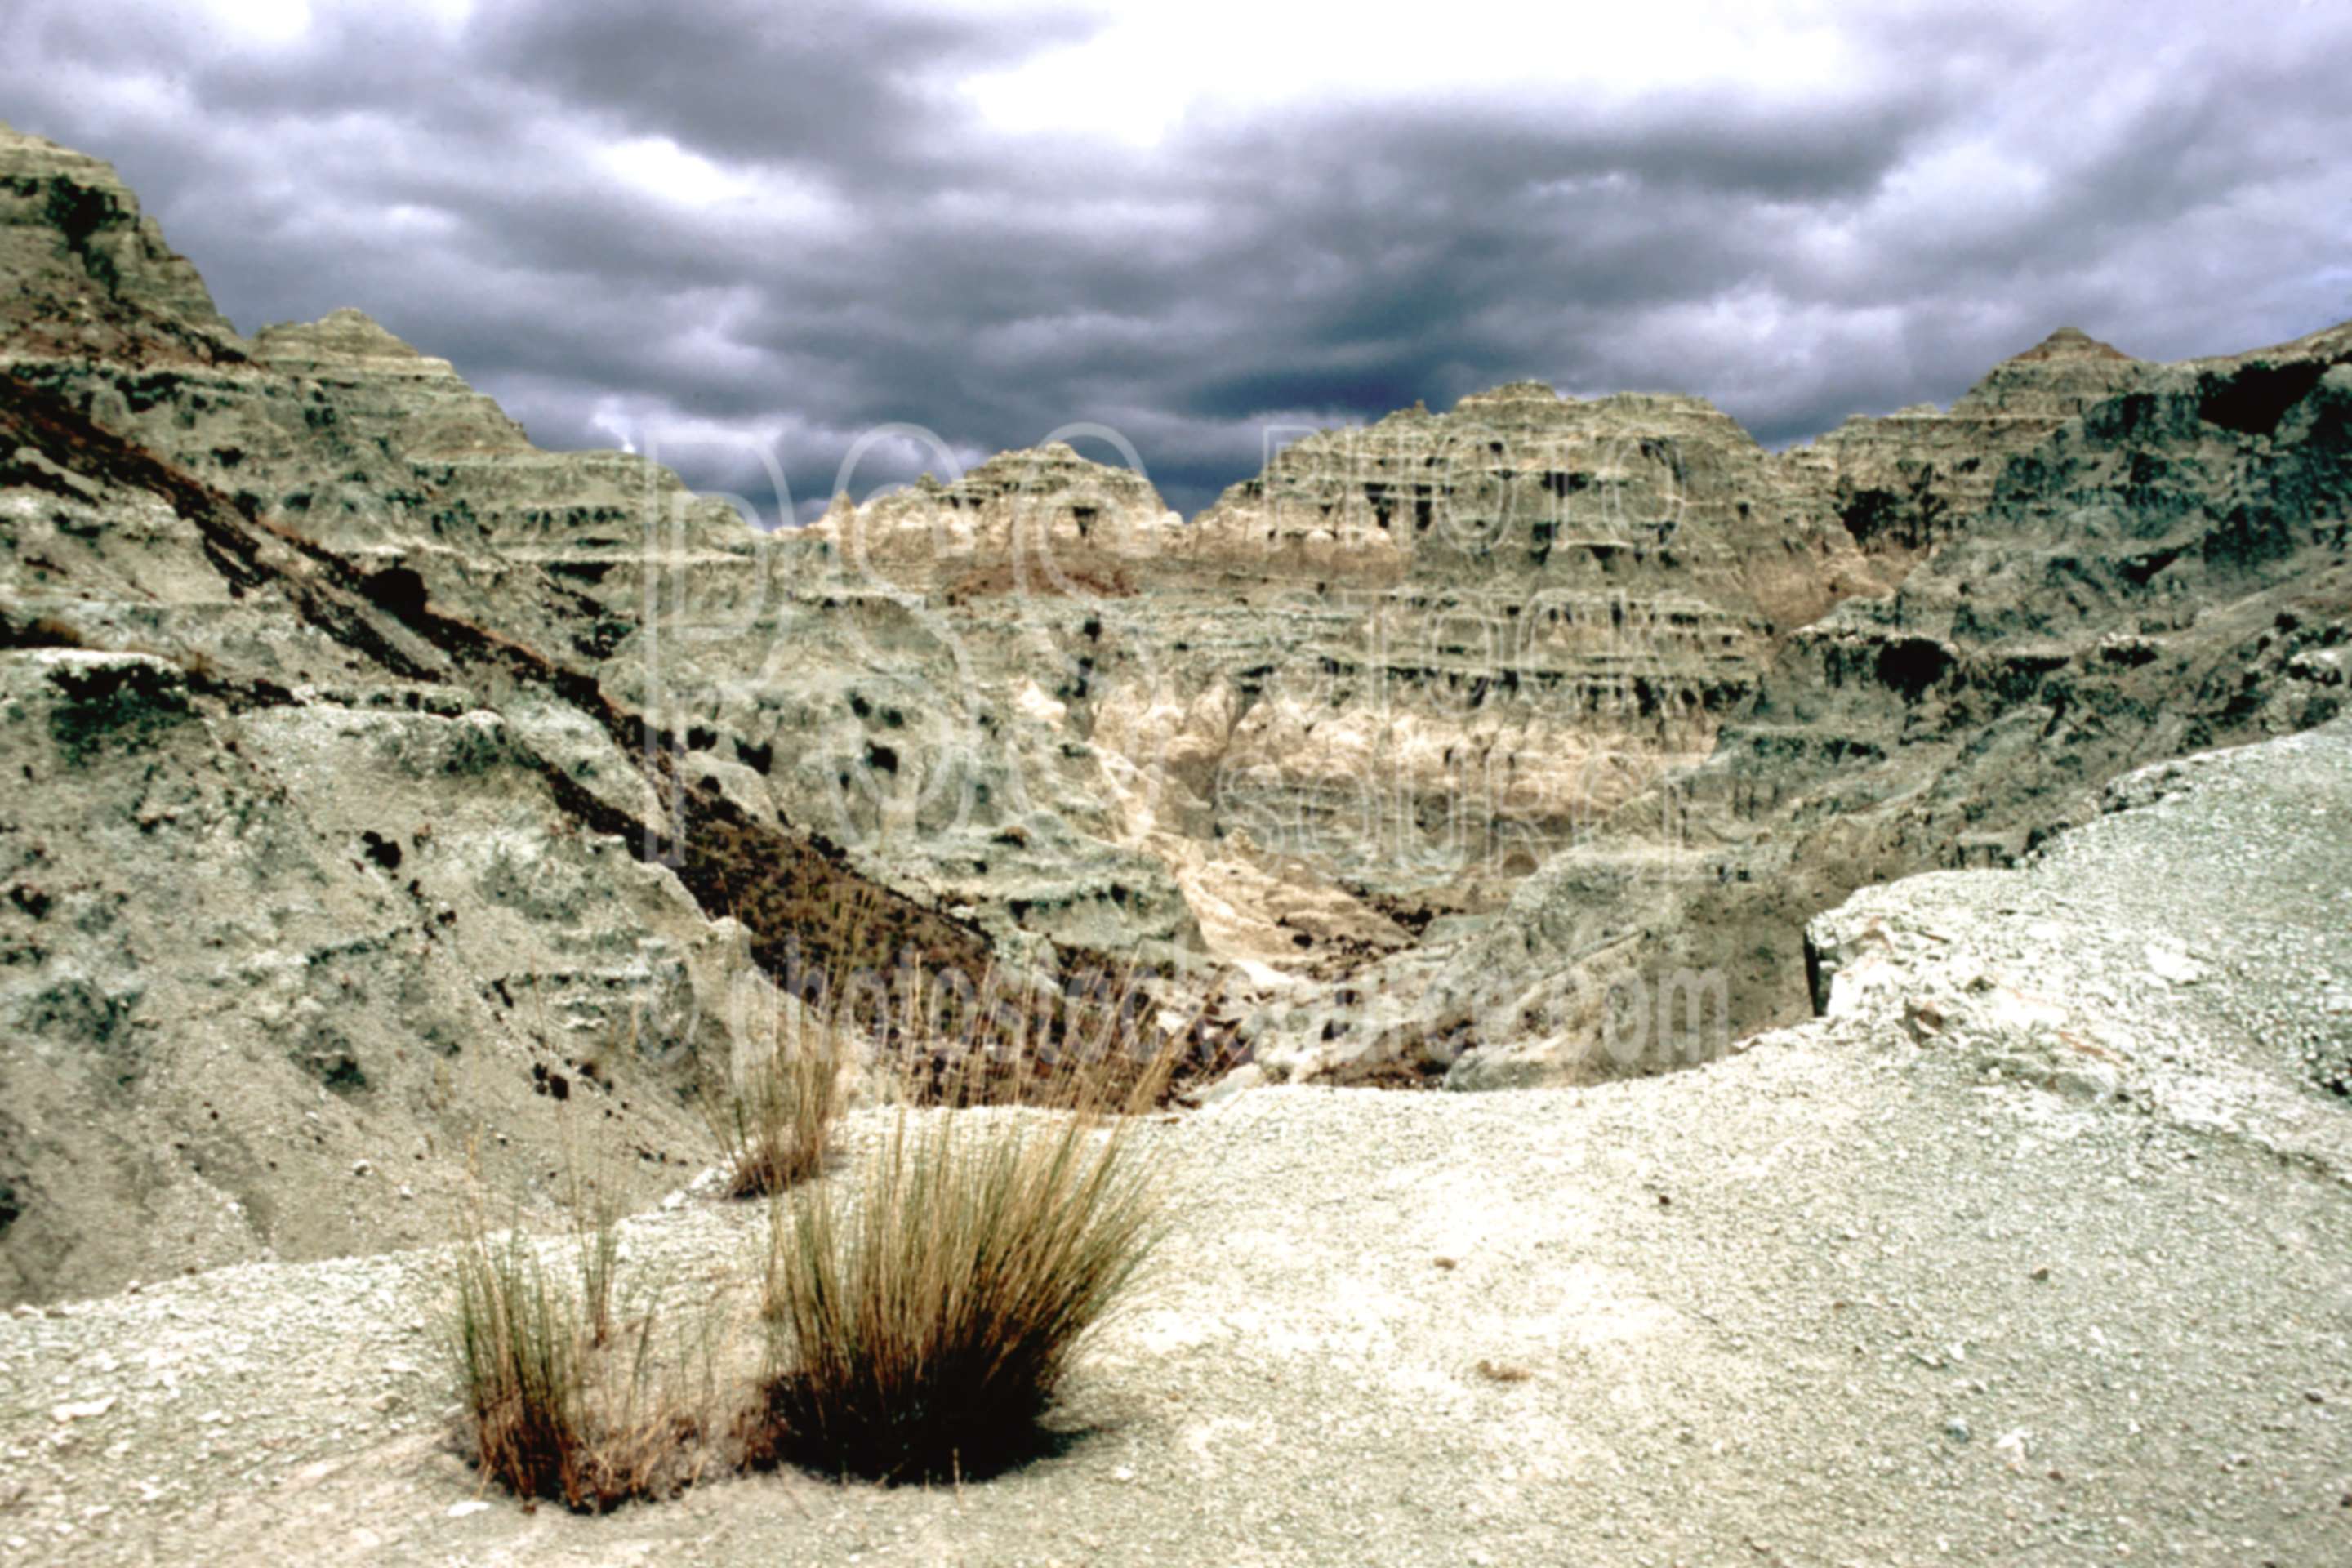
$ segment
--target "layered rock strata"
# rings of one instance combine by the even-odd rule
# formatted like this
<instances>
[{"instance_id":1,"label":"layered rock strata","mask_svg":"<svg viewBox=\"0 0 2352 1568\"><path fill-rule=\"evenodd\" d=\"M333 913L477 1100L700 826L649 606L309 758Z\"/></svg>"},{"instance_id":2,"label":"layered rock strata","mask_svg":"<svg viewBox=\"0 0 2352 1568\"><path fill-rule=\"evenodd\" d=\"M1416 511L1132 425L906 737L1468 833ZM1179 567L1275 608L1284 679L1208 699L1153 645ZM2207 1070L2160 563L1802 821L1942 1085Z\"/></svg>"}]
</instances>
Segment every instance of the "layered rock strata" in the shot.
<instances>
[{"instance_id":1,"label":"layered rock strata","mask_svg":"<svg viewBox=\"0 0 2352 1568\"><path fill-rule=\"evenodd\" d=\"M1702 400L1651 394L1576 400L1529 383L1291 441L1196 520L1174 517L1134 464L1055 444L833 508L816 525L769 536L635 455L545 452L453 370L352 310L240 337L104 163L0 131L0 674L7 765L28 788L0 826L0 1004L12 1027L0 1112L0 1289L33 1295L275 1249L291 1257L414 1238L472 1142L510 1191L546 1190L569 1126L652 1168L690 1157L678 1065L740 1049L743 1022L812 963L1051 976L1136 961L1177 976L1163 998L1242 1029L1270 1076L1482 1087L1640 1072L1690 1059L1810 1009L1805 922L1864 883L1931 867L2003 866L2095 809L2105 781L2165 756L2323 723L2347 697L2352 328L2231 358L2157 366L2068 331L2000 365L1950 408L1853 420L1809 446L1769 453Z\"/></svg>"}]
</instances>

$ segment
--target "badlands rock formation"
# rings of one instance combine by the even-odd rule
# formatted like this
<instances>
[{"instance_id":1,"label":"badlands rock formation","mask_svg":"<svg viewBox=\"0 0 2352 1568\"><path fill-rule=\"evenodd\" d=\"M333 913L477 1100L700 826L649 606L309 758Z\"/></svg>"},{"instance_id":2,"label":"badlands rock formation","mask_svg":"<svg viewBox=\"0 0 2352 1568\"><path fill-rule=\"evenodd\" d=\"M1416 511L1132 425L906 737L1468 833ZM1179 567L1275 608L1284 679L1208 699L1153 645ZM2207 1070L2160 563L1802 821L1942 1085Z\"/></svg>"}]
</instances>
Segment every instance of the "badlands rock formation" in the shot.
<instances>
[{"instance_id":1,"label":"badlands rock formation","mask_svg":"<svg viewBox=\"0 0 2352 1568\"><path fill-rule=\"evenodd\" d=\"M1699 399L1645 394L1580 401L1529 384L1292 441L1198 519L1179 520L1098 431L833 509L813 527L767 536L633 455L544 452L453 371L353 311L239 337L104 163L0 132L0 763L19 784L0 818L0 1294L43 1299L235 1259L313 1257L425 1237L470 1160L522 1204L546 1195L571 1139L637 1170L648 1193L701 1155L679 1093L743 1047L808 971L945 967L1053 987L1047 1023L1076 1016L1064 981L1144 961L1168 1005L1248 1045L1259 1077L1477 1087L1587 1081L1705 1058L1829 995L1806 922L1867 883L1933 868L2000 867L2094 813L2104 783L2144 763L2321 724L2342 707L2352 646L2352 329L2227 359L2156 366L2067 331L1998 366L1951 408L1853 420L1810 446L1773 454Z\"/></svg>"},{"instance_id":2,"label":"badlands rock formation","mask_svg":"<svg viewBox=\"0 0 2352 1568\"><path fill-rule=\"evenodd\" d=\"M1924 867L2001 863L2083 813L2105 779L2149 759L2320 722L2345 700L2335 661L2349 637L2352 335L2342 330L2233 359L2154 366L2066 330L1998 367L1950 409L1852 421L1811 447L1769 454L1701 401L1646 395L1580 402L1526 384L1295 442L1191 525L1176 527L1131 478L1106 473L1078 500L1067 451L1000 458L979 475L834 514L776 552L822 552L782 593L833 623L919 616L925 632L860 650L880 679L920 671L933 723L983 742L899 748L884 798L958 802L979 832L1015 813L1028 843L1051 847L1055 873L1021 847L924 865L942 893L1028 930L1188 936L1257 987L1240 1000L1264 1068L1280 1076L1482 1086L1582 1079L1688 1061L1808 1009L1803 921L1858 885ZM941 785L975 753L1008 767L976 793ZM960 586L910 598L924 542ZM1067 877L1070 837L1129 852ZM1053 477L1007 507L1006 476L1026 466ZM908 837L940 844L939 807Z\"/></svg>"},{"instance_id":3,"label":"badlands rock formation","mask_svg":"<svg viewBox=\"0 0 2352 1568\"><path fill-rule=\"evenodd\" d=\"M706 1154L680 1091L761 1034L783 1005L767 978L846 963L987 970L990 945L973 924L859 877L837 846L780 822L750 747L662 731L660 715L616 702L597 672L641 627L625 614L635 584L752 560L752 542L730 508L688 498L674 476L623 454L546 455L451 372L355 314L236 338L105 165L13 133L0 142L0 253L12 289L0 302L0 763L16 784L0 823L0 1005L8 1022L0 1103L0 1292L38 1299L237 1258L318 1255L438 1235L470 1165L522 1205L551 1191L570 1145L645 1193Z\"/></svg>"}]
</instances>

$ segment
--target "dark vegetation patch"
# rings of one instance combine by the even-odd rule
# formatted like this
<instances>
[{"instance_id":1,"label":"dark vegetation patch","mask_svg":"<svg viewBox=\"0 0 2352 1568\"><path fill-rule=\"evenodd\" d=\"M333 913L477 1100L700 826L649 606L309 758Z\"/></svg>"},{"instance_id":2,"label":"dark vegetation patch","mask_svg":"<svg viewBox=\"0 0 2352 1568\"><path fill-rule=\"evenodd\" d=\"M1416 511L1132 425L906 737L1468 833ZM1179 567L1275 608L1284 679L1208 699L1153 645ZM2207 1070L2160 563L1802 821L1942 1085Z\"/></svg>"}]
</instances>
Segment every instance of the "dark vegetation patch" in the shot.
<instances>
[{"instance_id":1,"label":"dark vegetation patch","mask_svg":"<svg viewBox=\"0 0 2352 1568\"><path fill-rule=\"evenodd\" d=\"M350 1096L363 1092L371 1087L371 1080L353 1052L340 1043L329 1042L311 1046L295 1053L293 1060L329 1089L341 1095Z\"/></svg>"},{"instance_id":2,"label":"dark vegetation patch","mask_svg":"<svg viewBox=\"0 0 2352 1568\"><path fill-rule=\"evenodd\" d=\"M40 615L19 620L7 606L0 605L0 648L33 648L47 647L83 648L89 646L80 630L70 623L50 615ZM0 475L0 486L7 483L5 475Z\"/></svg>"},{"instance_id":3,"label":"dark vegetation patch","mask_svg":"<svg viewBox=\"0 0 2352 1568\"><path fill-rule=\"evenodd\" d=\"M1883 684L1899 692L1906 702L1916 701L1946 675L1953 661L1950 650L1930 638L1908 637L1891 640L1881 647L1876 657L1876 679Z\"/></svg>"},{"instance_id":4,"label":"dark vegetation patch","mask_svg":"<svg viewBox=\"0 0 2352 1568\"><path fill-rule=\"evenodd\" d=\"M1877 487L1855 488L1850 481L1841 480L1838 492L1841 522L1858 545L1865 549L1921 550L1936 542L1949 531L1949 504L1936 488L1937 472L1933 465L1925 465L1907 476L1901 490Z\"/></svg>"},{"instance_id":5,"label":"dark vegetation patch","mask_svg":"<svg viewBox=\"0 0 2352 1568\"><path fill-rule=\"evenodd\" d=\"M62 236L66 248L80 262L85 273L111 293L120 286L119 272L110 256L90 247L89 241L103 228L119 226L124 216L110 194L64 179L51 180L45 202L45 217Z\"/></svg>"}]
</instances>

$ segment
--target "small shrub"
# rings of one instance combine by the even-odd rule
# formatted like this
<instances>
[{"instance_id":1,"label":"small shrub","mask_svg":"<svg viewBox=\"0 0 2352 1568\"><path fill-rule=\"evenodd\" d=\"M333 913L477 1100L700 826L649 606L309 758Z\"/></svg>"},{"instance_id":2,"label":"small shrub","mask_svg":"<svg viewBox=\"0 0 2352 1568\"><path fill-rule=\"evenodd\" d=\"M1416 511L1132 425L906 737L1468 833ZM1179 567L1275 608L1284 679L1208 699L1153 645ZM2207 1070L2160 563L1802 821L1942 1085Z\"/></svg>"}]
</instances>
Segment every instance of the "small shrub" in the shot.
<instances>
[{"instance_id":1,"label":"small shrub","mask_svg":"<svg viewBox=\"0 0 2352 1568\"><path fill-rule=\"evenodd\" d=\"M1079 1344L1132 1281L1161 1229L1161 1192L1136 1110L1149 1109L1160 1088L1156 1074L1066 1079L1065 1103L1055 1110L922 1110L903 1105L865 1165L859 1188L803 1188L773 1207L763 1312L771 1335L771 1371L748 1445L753 1456L793 1460L818 1470L889 1479L983 1476L1030 1456L1043 1436L1039 1426Z\"/></svg>"}]
</instances>

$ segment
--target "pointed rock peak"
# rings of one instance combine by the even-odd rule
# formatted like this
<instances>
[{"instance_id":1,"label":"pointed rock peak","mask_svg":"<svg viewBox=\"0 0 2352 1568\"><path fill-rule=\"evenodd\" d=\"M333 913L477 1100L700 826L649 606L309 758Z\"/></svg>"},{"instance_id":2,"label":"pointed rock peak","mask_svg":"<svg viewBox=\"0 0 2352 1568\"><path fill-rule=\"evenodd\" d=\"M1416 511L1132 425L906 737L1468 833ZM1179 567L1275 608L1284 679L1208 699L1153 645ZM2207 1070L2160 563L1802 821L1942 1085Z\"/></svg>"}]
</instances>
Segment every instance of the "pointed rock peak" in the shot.
<instances>
[{"instance_id":1,"label":"pointed rock peak","mask_svg":"<svg viewBox=\"0 0 2352 1568\"><path fill-rule=\"evenodd\" d=\"M334 310L315 322L277 324L262 328L256 342L275 358L286 351L299 350L311 357L421 358L417 351L359 310L348 307Z\"/></svg>"},{"instance_id":2,"label":"pointed rock peak","mask_svg":"<svg viewBox=\"0 0 2352 1568\"><path fill-rule=\"evenodd\" d=\"M1080 472L1111 466L1096 462L1065 441L1056 440L1037 447L1008 449L992 454L966 471L966 477L1004 477L1044 470L1068 470Z\"/></svg>"},{"instance_id":3,"label":"pointed rock peak","mask_svg":"<svg viewBox=\"0 0 2352 1568\"><path fill-rule=\"evenodd\" d=\"M86 209L85 221L92 226L110 216L136 222L139 205L110 163L0 122L0 174L11 181L13 196L30 201L23 209L27 217L54 224L58 221L52 192L44 192L40 187L59 182L100 195L101 202Z\"/></svg>"},{"instance_id":4,"label":"pointed rock peak","mask_svg":"<svg viewBox=\"0 0 2352 1568\"><path fill-rule=\"evenodd\" d=\"M143 216L136 198L109 163L0 123L0 274L60 299L79 296L109 318L124 305L172 321L168 330L156 333L152 318L142 329L142 354L177 357L190 351L190 331L206 341L196 349L199 357L239 356L232 327L217 311L194 268L169 247L154 220Z\"/></svg>"},{"instance_id":5,"label":"pointed rock peak","mask_svg":"<svg viewBox=\"0 0 2352 1568\"><path fill-rule=\"evenodd\" d=\"M56 143L37 135L17 130L12 123L0 119L0 154L22 151L38 151L60 155L68 151Z\"/></svg>"},{"instance_id":6,"label":"pointed rock peak","mask_svg":"<svg viewBox=\"0 0 2352 1568\"><path fill-rule=\"evenodd\" d=\"M966 472L965 479L984 483L1014 483L1051 476L1060 479L1115 479L1119 476L1133 477L1133 471L1121 463L1100 461L1079 451L1066 441L1056 440L1041 446L998 452Z\"/></svg>"},{"instance_id":7,"label":"pointed rock peak","mask_svg":"<svg viewBox=\"0 0 2352 1568\"><path fill-rule=\"evenodd\" d=\"M110 195L123 211L136 216L139 205L110 163L0 121L0 172L37 179L62 178Z\"/></svg>"},{"instance_id":8,"label":"pointed rock peak","mask_svg":"<svg viewBox=\"0 0 2352 1568\"><path fill-rule=\"evenodd\" d=\"M2130 362L2133 357L2105 342L2095 339L2075 327L2066 326L2056 330L2036 346L2014 356L2008 363L2039 363L2061 360L2095 359Z\"/></svg>"},{"instance_id":9,"label":"pointed rock peak","mask_svg":"<svg viewBox=\"0 0 2352 1568\"><path fill-rule=\"evenodd\" d=\"M2154 368L2074 328L2061 328L2034 347L1995 364L1952 406L1953 415L1975 417L1989 415L2055 421L2076 416L2095 403L2143 382Z\"/></svg>"},{"instance_id":10,"label":"pointed rock peak","mask_svg":"<svg viewBox=\"0 0 2352 1568\"><path fill-rule=\"evenodd\" d=\"M341 308L314 322L277 324L262 328L254 340L255 357L290 374L332 375L357 372L410 377L455 379L457 374L446 360L425 355L356 309Z\"/></svg>"},{"instance_id":11,"label":"pointed rock peak","mask_svg":"<svg viewBox=\"0 0 2352 1568\"><path fill-rule=\"evenodd\" d=\"M355 307L347 306L335 309L320 319L318 325L375 331L387 336L391 335L363 311Z\"/></svg>"}]
</instances>

